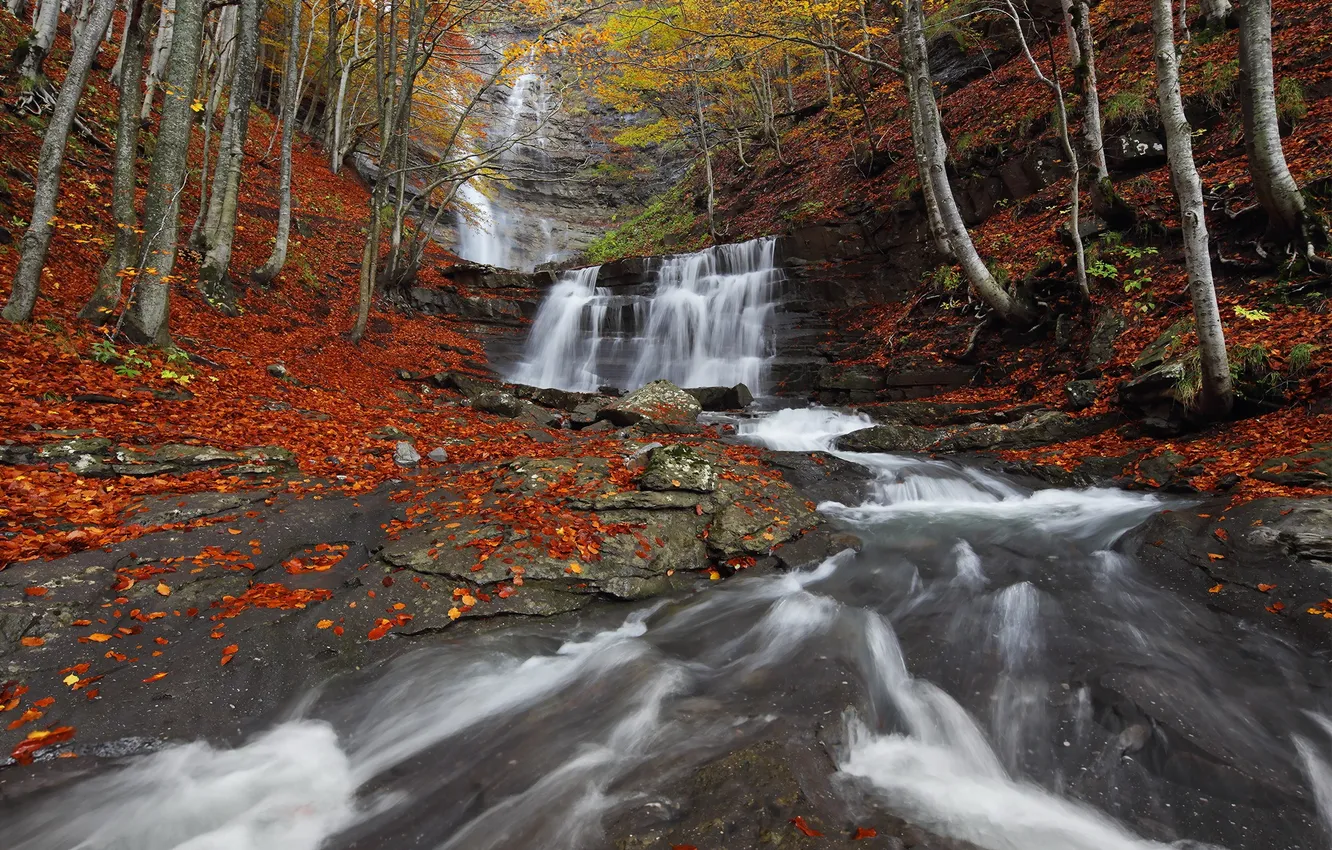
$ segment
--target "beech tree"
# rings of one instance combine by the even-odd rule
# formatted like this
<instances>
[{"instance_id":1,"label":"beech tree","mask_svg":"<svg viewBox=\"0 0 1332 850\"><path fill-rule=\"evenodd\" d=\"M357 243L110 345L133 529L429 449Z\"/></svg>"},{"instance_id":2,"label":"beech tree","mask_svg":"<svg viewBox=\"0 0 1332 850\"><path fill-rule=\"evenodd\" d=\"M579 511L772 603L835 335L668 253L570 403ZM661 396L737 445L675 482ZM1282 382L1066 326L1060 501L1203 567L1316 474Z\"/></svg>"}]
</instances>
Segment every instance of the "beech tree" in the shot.
<instances>
[{"instance_id":1,"label":"beech tree","mask_svg":"<svg viewBox=\"0 0 1332 850\"><path fill-rule=\"evenodd\" d=\"M143 219L144 235L137 278L133 286L129 313L124 317L125 327L132 337L164 347L170 344L169 323L170 286L177 253L180 196L185 184L187 158L193 122L193 105L203 29L204 0L176 0L171 50L165 78L165 92L156 144L149 173Z\"/></svg>"},{"instance_id":2,"label":"beech tree","mask_svg":"<svg viewBox=\"0 0 1332 850\"><path fill-rule=\"evenodd\" d=\"M121 299L123 274L136 265L139 241L137 233L139 221L135 203L136 168L140 133L140 113L144 72L143 61L148 46L152 17L157 11L156 4L140 0L131 0L127 13L120 59L122 71L119 83L119 106L113 167L112 208L116 228L110 254L102 268L93 294L79 314L82 319L100 324L110 320Z\"/></svg>"},{"instance_id":3,"label":"beech tree","mask_svg":"<svg viewBox=\"0 0 1332 850\"><path fill-rule=\"evenodd\" d=\"M903 6L901 48L904 73L915 78L908 89L914 95L921 133L913 141L919 148L932 189L939 216L953 254L974 291L1004 322L1014 323L1027 322L1033 317L1030 308L1007 291L995 278L977 251L963 220L947 176L946 166L947 150L930 72L921 0L905 0Z\"/></svg>"},{"instance_id":4,"label":"beech tree","mask_svg":"<svg viewBox=\"0 0 1332 850\"><path fill-rule=\"evenodd\" d=\"M230 305L236 297L228 274L234 242L245 145L248 134L260 35L263 0L241 0L237 26L237 47L228 105L222 130L209 200L198 247L205 253L199 276L199 287L211 302Z\"/></svg>"},{"instance_id":5,"label":"beech tree","mask_svg":"<svg viewBox=\"0 0 1332 850\"><path fill-rule=\"evenodd\" d=\"M92 17L82 40L77 43L45 132L38 160L33 209L28 228L21 240L20 257L10 297L2 316L13 323L30 321L40 287L40 279L49 248L59 195L60 179L65 149L77 115L77 107L86 85L88 74L114 10L116 0L94 0Z\"/></svg>"},{"instance_id":6,"label":"beech tree","mask_svg":"<svg viewBox=\"0 0 1332 850\"><path fill-rule=\"evenodd\" d=\"M299 0L294 0L289 11L289 27L283 86L284 94L281 115L281 141L279 175L279 204L277 229L273 251L266 263L251 273L251 279L262 285L270 283L280 273L286 262L291 224L292 198L291 188L293 139L300 96L298 80L298 53L300 38L301 10Z\"/></svg>"},{"instance_id":7,"label":"beech tree","mask_svg":"<svg viewBox=\"0 0 1332 850\"><path fill-rule=\"evenodd\" d=\"M1270 236L1285 241L1298 240L1307 253L1313 250L1304 198L1286 163L1279 130L1272 57L1271 0L1242 0L1238 9L1239 29L1239 81L1246 152L1256 195L1268 218Z\"/></svg>"},{"instance_id":8,"label":"beech tree","mask_svg":"<svg viewBox=\"0 0 1332 850\"><path fill-rule=\"evenodd\" d=\"M43 88L43 65L57 34L61 0L41 0L35 7L32 35L26 41L26 51L20 65L19 72L22 85L30 97L34 96Z\"/></svg>"},{"instance_id":9,"label":"beech tree","mask_svg":"<svg viewBox=\"0 0 1332 850\"><path fill-rule=\"evenodd\" d=\"M1157 94L1161 121L1165 131L1168 163L1179 206L1189 291L1193 307L1200 360L1201 384L1199 412L1205 416L1218 418L1227 414L1233 406L1234 396L1224 336L1213 280L1202 186L1192 154L1192 131L1184 111L1180 87L1179 66L1174 39L1174 20L1171 0L1152 0L1153 28L1157 76Z\"/></svg>"}]
</instances>

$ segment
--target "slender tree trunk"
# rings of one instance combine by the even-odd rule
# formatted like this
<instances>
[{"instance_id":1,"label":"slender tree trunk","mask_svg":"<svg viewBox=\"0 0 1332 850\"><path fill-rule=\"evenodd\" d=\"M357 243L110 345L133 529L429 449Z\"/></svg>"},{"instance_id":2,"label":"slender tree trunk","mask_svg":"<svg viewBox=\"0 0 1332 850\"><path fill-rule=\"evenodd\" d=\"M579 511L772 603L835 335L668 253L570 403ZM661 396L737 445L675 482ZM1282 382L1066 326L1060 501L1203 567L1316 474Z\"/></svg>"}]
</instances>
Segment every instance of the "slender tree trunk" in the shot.
<instances>
[{"instance_id":1,"label":"slender tree trunk","mask_svg":"<svg viewBox=\"0 0 1332 850\"><path fill-rule=\"evenodd\" d=\"M145 90L140 117L142 121L147 121L153 108L155 97L155 90L167 69L174 39L175 11L176 0L163 0L157 27L157 33L145 83Z\"/></svg>"},{"instance_id":2,"label":"slender tree trunk","mask_svg":"<svg viewBox=\"0 0 1332 850\"><path fill-rule=\"evenodd\" d=\"M1010 295L994 277L978 253L961 217L946 171L946 143L943 138L939 112L930 77L921 0L905 0L902 35L904 72L915 76L914 89L917 99L922 131L921 138L925 160L944 228L954 254L975 293L1003 320L1010 323L1022 322L1031 319L1031 312L1022 302Z\"/></svg>"},{"instance_id":3,"label":"slender tree trunk","mask_svg":"<svg viewBox=\"0 0 1332 850\"><path fill-rule=\"evenodd\" d=\"M126 14L126 26L121 55L123 61L114 159L112 209L116 224L116 231L110 255L101 270L94 293L79 314L80 318L98 324L106 323L119 305L122 292L122 273L135 265L138 248L137 230L139 223L135 202L136 168L140 130L140 113L144 72L143 60L148 47L151 19L156 10L155 4L139 0L132 0Z\"/></svg>"},{"instance_id":4,"label":"slender tree trunk","mask_svg":"<svg viewBox=\"0 0 1332 850\"><path fill-rule=\"evenodd\" d=\"M920 114L919 97L915 89L917 80L914 74L907 73L904 78L907 89L909 115L913 142L913 151L925 206L927 225L930 238L937 253L950 260L955 259L949 242L930 175L930 166L926 152L923 127Z\"/></svg>"},{"instance_id":5,"label":"slender tree trunk","mask_svg":"<svg viewBox=\"0 0 1332 850\"><path fill-rule=\"evenodd\" d=\"M1191 128L1185 116L1180 89L1178 58L1175 49L1171 0L1152 0L1158 99L1161 120L1165 130L1168 161L1180 208L1185 259L1198 339L1202 380L1200 410L1203 415L1218 418L1227 414L1233 406L1233 392L1222 325L1213 282L1209 250L1209 240L1201 182L1192 155Z\"/></svg>"},{"instance_id":6,"label":"slender tree trunk","mask_svg":"<svg viewBox=\"0 0 1332 850\"><path fill-rule=\"evenodd\" d=\"M121 82L121 77L125 62L125 54L129 37L131 21L134 15L133 7L136 0L128 0L128 7L123 22L119 49L116 61L110 73L110 81L119 88Z\"/></svg>"},{"instance_id":7,"label":"slender tree trunk","mask_svg":"<svg viewBox=\"0 0 1332 850\"><path fill-rule=\"evenodd\" d=\"M717 235L715 213L716 200L714 175L711 149L705 122L701 89L696 71L692 79L697 126L704 159L707 197L706 202L709 230L713 243L717 243Z\"/></svg>"},{"instance_id":8,"label":"slender tree trunk","mask_svg":"<svg viewBox=\"0 0 1332 850\"><path fill-rule=\"evenodd\" d=\"M358 282L358 314L351 336L353 344L359 344L365 333L377 279L381 228L381 211L386 201L389 182L383 174L383 163L388 159L392 138L394 96L393 79L397 73L394 24L398 7L398 0L387 0L387 7L376 7L374 69L376 102L378 110L380 175L372 189L369 217ZM389 30L385 32L385 17L389 19Z\"/></svg>"},{"instance_id":9,"label":"slender tree trunk","mask_svg":"<svg viewBox=\"0 0 1332 850\"><path fill-rule=\"evenodd\" d=\"M38 88L44 79L43 65L57 34L61 0L41 0L36 9L33 34L28 40L28 49L20 67L20 77L24 86L31 90Z\"/></svg>"},{"instance_id":10,"label":"slender tree trunk","mask_svg":"<svg viewBox=\"0 0 1332 850\"><path fill-rule=\"evenodd\" d=\"M284 73L288 81L286 88L287 98L283 105L282 114L278 224L273 252L265 264L251 273L251 279L262 285L270 283L281 271L285 264L288 251L292 212L291 182L292 178L292 152L299 93L296 78L298 71L298 53L301 21L300 6L298 2L291 8L287 53Z\"/></svg>"},{"instance_id":11,"label":"slender tree trunk","mask_svg":"<svg viewBox=\"0 0 1332 850\"><path fill-rule=\"evenodd\" d=\"M207 214L203 229L203 248L205 255L199 274L199 286L205 297L229 310L234 304L236 294L229 278L229 266L233 250L245 144L247 140L260 35L263 0L240 0L237 51L228 107L224 122Z\"/></svg>"},{"instance_id":12,"label":"slender tree trunk","mask_svg":"<svg viewBox=\"0 0 1332 850\"><path fill-rule=\"evenodd\" d=\"M28 9L26 0L7 0L6 5L9 12L16 18L21 21L27 16Z\"/></svg>"},{"instance_id":13,"label":"slender tree trunk","mask_svg":"<svg viewBox=\"0 0 1332 850\"><path fill-rule=\"evenodd\" d=\"M77 44L83 40L83 36L87 32L95 14L95 0L82 0L79 6L77 14L74 18L71 28L71 39L73 44ZM96 52L100 52L101 41L107 27L103 26L98 33L97 47L93 57L95 62Z\"/></svg>"},{"instance_id":14,"label":"slender tree trunk","mask_svg":"<svg viewBox=\"0 0 1332 850\"><path fill-rule=\"evenodd\" d=\"M1061 14L1064 26L1069 52L1069 64L1075 68L1082 64L1081 47L1078 37L1073 8L1073 0L1060 0Z\"/></svg>"},{"instance_id":15,"label":"slender tree trunk","mask_svg":"<svg viewBox=\"0 0 1332 850\"><path fill-rule=\"evenodd\" d=\"M76 117L78 103L85 87L89 71L114 8L114 0L96 0L91 29L86 32L83 40L77 43L54 106L39 155L31 222L21 241L21 252L10 299L3 311L3 318L12 322L28 322L31 318L40 287L40 276L45 263L52 234L51 222L56 213L63 157L68 139Z\"/></svg>"},{"instance_id":16,"label":"slender tree trunk","mask_svg":"<svg viewBox=\"0 0 1332 850\"><path fill-rule=\"evenodd\" d=\"M204 0L176 0L171 50L164 83L165 90L156 145L149 173L144 218L143 267L132 290L131 309L125 318L128 332L135 338L159 346L169 346L169 299L179 225L179 200L185 184L187 159L194 114L191 106L195 96L197 72L203 30Z\"/></svg>"},{"instance_id":17,"label":"slender tree trunk","mask_svg":"<svg viewBox=\"0 0 1332 850\"><path fill-rule=\"evenodd\" d=\"M1095 59L1095 40L1090 18L1090 10L1087 0L1077 0L1074 9L1075 28L1077 40L1080 44L1081 63L1076 66L1078 81L1084 101L1083 128L1089 152L1089 163L1095 171L1097 183L1110 180L1106 161Z\"/></svg>"},{"instance_id":18,"label":"slender tree trunk","mask_svg":"<svg viewBox=\"0 0 1332 850\"><path fill-rule=\"evenodd\" d=\"M1079 160L1072 138L1062 87L1058 78L1058 68L1053 52L1053 45L1050 50L1051 70L1048 77L1042 70L1030 49L1022 29L1022 21L1012 0L1005 0L1023 53L1036 78L1051 91L1055 103L1056 127L1071 173L1070 222L1070 237L1075 249L1076 279L1083 301L1090 302L1090 294L1086 266L1085 249L1080 230L1081 173ZM1074 42L1075 32L1071 28L1067 30L1071 46Z\"/></svg>"},{"instance_id":19,"label":"slender tree trunk","mask_svg":"<svg viewBox=\"0 0 1332 850\"><path fill-rule=\"evenodd\" d=\"M1269 231L1274 237L1283 239L1298 238L1308 246L1305 201L1286 163L1279 131L1274 85L1271 27L1271 0L1242 0L1239 7L1239 78L1246 149L1250 172L1259 201L1268 215Z\"/></svg>"}]
</instances>

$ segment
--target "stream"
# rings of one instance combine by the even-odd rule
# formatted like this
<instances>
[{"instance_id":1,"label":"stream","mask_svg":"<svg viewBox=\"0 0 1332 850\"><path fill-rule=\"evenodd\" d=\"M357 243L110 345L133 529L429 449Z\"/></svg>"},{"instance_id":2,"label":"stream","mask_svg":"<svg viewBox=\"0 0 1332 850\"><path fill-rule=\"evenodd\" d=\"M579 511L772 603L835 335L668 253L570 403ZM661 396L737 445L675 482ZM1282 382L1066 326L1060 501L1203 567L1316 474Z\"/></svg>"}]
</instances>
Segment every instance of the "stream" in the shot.
<instances>
[{"instance_id":1,"label":"stream","mask_svg":"<svg viewBox=\"0 0 1332 850\"><path fill-rule=\"evenodd\" d=\"M1307 848L1327 846L1318 817L1332 793L1332 728L1301 676L1291 648L1249 626L1237 637L1201 608L1156 588L1114 544L1125 532L1168 504L1153 496L1113 490L1039 490L956 464L890 455L843 455L873 470L872 491L860 505L825 503L820 509L865 543L798 572L736 578L698 593L636 606L606 606L581 618L517 624L441 641L311 693L281 722L233 750L200 742L170 747L51 794L4 819L5 847L272 850L327 848L594 848L614 846L606 827L628 812L669 823L675 802L661 788L731 751L812 720L824 736L829 780L850 809L869 819L885 811L940 835L992 849L1113 850L1150 847ZM780 450L827 450L835 436L865 425L859 416L815 408L782 410L740 423L740 439Z\"/></svg>"}]
</instances>

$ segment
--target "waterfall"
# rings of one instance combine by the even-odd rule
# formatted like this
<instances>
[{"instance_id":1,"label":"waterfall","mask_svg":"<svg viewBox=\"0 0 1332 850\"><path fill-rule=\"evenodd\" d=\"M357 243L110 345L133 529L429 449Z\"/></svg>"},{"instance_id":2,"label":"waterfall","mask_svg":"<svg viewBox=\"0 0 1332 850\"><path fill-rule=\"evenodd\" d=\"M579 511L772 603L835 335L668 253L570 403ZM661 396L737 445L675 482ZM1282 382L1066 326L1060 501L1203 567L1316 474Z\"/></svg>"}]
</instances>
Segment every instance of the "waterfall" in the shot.
<instances>
[{"instance_id":1,"label":"waterfall","mask_svg":"<svg viewBox=\"0 0 1332 850\"><path fill-rule=\"evenodd\" d=\"M622 293L597 285L598 267L565 272L544 299L530 331L521 362L509 379L521 384L592 392L602 385L632 388L663 378L685 387L746 385L758 395L765 389L766 370L775 352L771 323L784 275L775 263L776 239L765 238L667 258L654 271L648 284Z\"/></svg>"},{"instance_id":2,"label":"waterfall","mask_svg":"<svg viewBox=\"0 0 1332 850\"><path fill-rule=\"evenodd\" d=\"M482 177L476 177L460 186L459 197L473 210L470 217L459 211L456 217L458 235L457 254L464 259L484 265L530 271L537 265L552 260L556 253L550 220L505 207L504 186ZM518 77L506 97L497 107L491 123L490 148L510 145L498 155L496 162L500 171L511 172L523 168L539 173L550 170L548 123L553 110L545 80L539 73L527 72ZM521 241L533 234L540 236L534 244ZM477 183L490 183L484 188Z\"/></svg>"}]
</instances>

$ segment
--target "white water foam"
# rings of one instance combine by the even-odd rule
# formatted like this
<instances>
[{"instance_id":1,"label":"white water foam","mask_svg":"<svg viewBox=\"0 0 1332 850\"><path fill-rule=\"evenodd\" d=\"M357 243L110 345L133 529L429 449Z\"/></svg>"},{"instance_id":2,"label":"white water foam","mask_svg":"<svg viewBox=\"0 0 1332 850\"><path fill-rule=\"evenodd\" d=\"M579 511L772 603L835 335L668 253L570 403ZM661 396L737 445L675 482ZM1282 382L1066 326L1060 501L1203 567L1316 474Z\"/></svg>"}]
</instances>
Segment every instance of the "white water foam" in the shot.
<instances>
[{"instance_id":1,"label":"white water foam","mask_svg":"<svg viewBox=\"0 0 1332 850\"><path fill-rule=\"evenodd\" d=\"M777 451L830 451L837 437L874 425L869 416L820 407L782 409L755 419L739 422L736 436Z\"/></svg>"},{"instance_id":2,"label":"white water foam","mask_svg":"<svg viewBox=\"0 0 1332 850\"><path fill-rule=\"evenodd\" d=\"M661 378L686 387L747 385L754 394L763 392L768 364L775 353L770 326L783 275L776 263L776 239L765 238L667 258L654 273L649 293L618 293L596 286L597 270L582 269L564 273L542 303L527 340L521 362L509 377L514 382L579 391L592 391L605 384L631 389Z\"/></svg>"}]
</instances>

